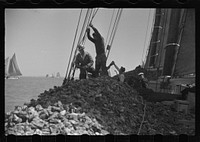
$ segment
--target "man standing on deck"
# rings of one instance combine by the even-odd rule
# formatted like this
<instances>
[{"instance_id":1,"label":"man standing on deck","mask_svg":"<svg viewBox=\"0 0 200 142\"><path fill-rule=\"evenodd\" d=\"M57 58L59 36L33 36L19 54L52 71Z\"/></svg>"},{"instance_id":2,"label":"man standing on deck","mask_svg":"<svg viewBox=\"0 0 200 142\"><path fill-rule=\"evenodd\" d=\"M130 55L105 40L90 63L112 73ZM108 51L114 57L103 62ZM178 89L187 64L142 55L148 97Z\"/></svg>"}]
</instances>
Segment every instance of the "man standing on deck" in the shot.
<instances>
[{"instance_id":1,"label":"man standing on deck","mask_svg":"<svg viewBox=\"0 0 200 142\"><path fill-rule=\"evenodd\" d=\"M120 82L124 82L125 78L124 71L125 73L125 68L121 66L121 68L120 68L116 65L114 61L113 62L112 60L111 65L115 65L113 66L117 69L118 73L118 79Z\"/></svg>"},{"instance_id":2,"label":"man standing on deck","mask_svg":"<svg viewBox=\"0 0 200 142\"><path fill-rule=\"evenodd\" d=\"M89 40L95 44L96 51L96 55L95 68L96 76L99 76L99 71L101 68L102 72L102 75L108 75L108 73L106 67L106 59L105 48L104 39L96 28L91 24L89 26L93 29L94 33L93 34L92 33L93 37L90 36L90 28L88 28L86 32L87 32L87 36Z\"/></svg>"},{"instance_id":3,"label":"man standing on deck","mask_svg":"<svg viewBox=\"0 0 200 142\"><path fill-rule=\"evenodd\" d=\"M92 73L93 78L95 74L95 71L93 67L93 64L94 62L91 56L88 52L84 51L84 46L80 45L78 45L78 47L79 53L77 54L75 62L75 66L80 69L80 72L79 79L86 79L87 73L88 72Z\"/></svg>"},{"instance_id":4,"label":"man standing on deck","mask_svg":"<svg viewBox=\"0 0 200 142\"><path fill-rule=\"evenodd\" d=\"M142 72L138 74L141 87L143 88L147 88L148 86L148 80L144 77L144 73Z\"/></svg>"}]
</instances>

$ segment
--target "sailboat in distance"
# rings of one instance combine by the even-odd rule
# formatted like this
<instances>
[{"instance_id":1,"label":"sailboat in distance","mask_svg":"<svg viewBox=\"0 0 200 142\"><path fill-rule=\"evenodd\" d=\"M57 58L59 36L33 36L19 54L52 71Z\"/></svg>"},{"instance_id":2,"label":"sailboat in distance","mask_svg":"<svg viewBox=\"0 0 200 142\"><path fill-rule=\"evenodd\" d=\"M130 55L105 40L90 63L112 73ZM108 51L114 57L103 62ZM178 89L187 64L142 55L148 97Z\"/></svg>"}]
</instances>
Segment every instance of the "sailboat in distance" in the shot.
<instances>
[{"instance_id":1,"label":"sailboat in distance","mask_svg":"<svg viewBox=\"0 0 200 142\"><path fill-rule=\"evenodd\" d=\"M8 75L8 69L9 61L9 57L7 57L5 61L5 79Z\"/></svg>"},{"instance_id":2,"label":"sailboat in distance","mask_svg":"<svg viewBox=\"0 0 200 142\"><path fill-rule=\"evenodd\" d=\"M60 78L60 73L58 72L57 71L56 78Z\"/></svg>"},{"instance_id":3,"label":"sailboat in distance","mask_svg":"<svg viewBox=\"0 0 200 142\"><path fill-rule=\"evenodd\" d=\"M15 52L14 54L10 60L10 62L9 62L9 58L10 57L6 58L5 65L5 79L19 79L19 76L22 76L22 74L17 63ZM9 67L8 64L9 63Z\"/></svg>"}]
</instances>

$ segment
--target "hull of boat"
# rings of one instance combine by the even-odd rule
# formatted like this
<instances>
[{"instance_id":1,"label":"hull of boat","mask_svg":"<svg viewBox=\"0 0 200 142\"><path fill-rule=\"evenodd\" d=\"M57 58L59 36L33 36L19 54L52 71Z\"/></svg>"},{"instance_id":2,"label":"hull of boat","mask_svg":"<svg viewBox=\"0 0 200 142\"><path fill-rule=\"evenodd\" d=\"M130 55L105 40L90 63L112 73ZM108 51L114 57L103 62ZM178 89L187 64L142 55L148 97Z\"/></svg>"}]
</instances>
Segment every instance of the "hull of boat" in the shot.
<instances>
[{"instance_id":1,"label":"hull of boat","mask_svg":"<svg viewBox=\"0 0 200 142\"><path fill-rule=\"evenodd\" d=\"M8 78L4 78L7 79L19 79L19 77L6 77Z\"/></svg>"}]
</instances>

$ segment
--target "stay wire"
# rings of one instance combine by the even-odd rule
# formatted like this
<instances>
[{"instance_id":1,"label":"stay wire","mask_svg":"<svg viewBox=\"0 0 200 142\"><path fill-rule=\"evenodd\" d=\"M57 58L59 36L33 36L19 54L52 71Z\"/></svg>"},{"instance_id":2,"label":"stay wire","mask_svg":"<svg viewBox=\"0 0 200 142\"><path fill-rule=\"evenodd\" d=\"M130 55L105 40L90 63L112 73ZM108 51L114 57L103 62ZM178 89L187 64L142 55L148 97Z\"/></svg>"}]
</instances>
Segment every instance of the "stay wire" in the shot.
<instances>
[{"instance_id":1,"label":"stay wire","mask_svg":"<svg viewBox=\"0 0 200 142\"><path fill-rule=\"evenodd\" d=\"M84 32L86 24L88 21L89 15L91 15L91 11L92 13L91 9L88 9L85 17L84 23L82 27L81 33L78 41L78 44L80 44L83 37Z\"/></svg>"},{"instance_id":2,"label":"stay wire","mask_svg":"<svg viewBox=\"0 0 200 142\"><path fill-rule=\"evenodd\" d=\"M155 10L153 14L154 16L152 22L151 35L150 37L152 37L155 24L156 10ZM151 44L152 40L151 42L152 39L150 39L149 44L148 50L147 48L145 55L145 59L144 62L146 62L148 57L148 54L150 50Z\"/></svg>"},{"instance_id":3,"label":"stay wire","mask_svg":"<svg viewBox=\"0 0 200 142\"><path fill-rule=\"evenodd\" d=\"M88 16L90 11L88 10L90 9L88 9L86 14L82 28L78 41L78 45L80 43L81 37L83 33L83 32L86 22ZM68 79L70 79L70 75L73 67L75 65L73 65L76 57L77 49L77 47L74 53L74 55L71 65L70 70L68 74ZM75 68L74 67L74 69L75 69Z\"/></svg>"},{"instance_id":4,"label":"stay wire","mask_svg":"<svg viewBox=\"0 0 200 142\"><path fill-rule=\"evenodd\" d=\"M67 69L65 76L65 80L66 79L68 72L71 60L74 47L76 38L77 36L77 34L79 26L82 13L82 8L79 15L79 17L77 27L75 32L75 36L73 42L71 51L68 64Z\"/></svg>"},{"instance_id":5,"label":"stay wire","mask_svg":"<svg viewBox=\"0 0 200 142\"><path fill-rule=\"evenodd\" d=\"M110 45L111 39L113 35L114 30L116 26L117 18L119 15L119 9L118 9L115 19L112 29L111 33L108 40L109 40L107 44L107 46ZM107 56L105 57L109 57L108 56L110 49L108 49Z\"/></svg>"},{"instance_id":6,"label":"stay wire","mask_svg":"<svg viewBox=\"0 0 200 142\"><path fill-rule=\"evenodd\" d=\"M70 77L71 71L73 67L73 62L74 64L75 57L77 50L77 48L76 48L74 53L73 60L72 60L70 69L68 75L68 80ZM84 25L89 11L87 9L87 11L84 21L81 31L80 35L79 36L78 43L80 40L80 36L81 36L83 31L83 27Z\"/></svg>"},{"instance_id":7,"label":"stay wire","mask_svg":"<svg viewBox=\"0 0 200 142\"><path fill-rule=\"evenodd\" d=\"M142 103L144 106L144 110L142 111L144 111L141 123L138 131L137 135L139 135L142 128L142 126L144 122L145 115L146 111L146 103L147 102L143 103L143 100Z\"/></svg>"},{"instance_id":8,"label":"stay wire","mask_svg":"<svg viewBox=\"0 0 200 142\"><path fill-rule=\"evenodd\" d=\"M83 28L84 30L82 31L85 31L84 34L83 38L81 38L83 39L79 41L79 45L80 44L84 45L85 43L86 37L86 29L87 29L89 25L92 21L98 10L98 8L95 12L93 9L90 9L91 12L89 14L88 13L89 17L87 16L87 19L85 23ZM73 69L72 78L74 76L75 72L75 68Z\"/></svg>"},{"instance_id":9,"label":"stay wire","mask_svg":"<svg viewBox=\"0 0 200 142\"><path fill-rule=\"evenodd\" d=\"M86 30L88 27L91 21L91 18L92 20L97 12L97 9L95 13L93 9L89 9L88 11L90 12L87 13L87 17L86 17L82 30L83 28L82 33L79 39L79 43L77 44L81 44L84 45L85 44L86 36ZM75 69L77 68L73 68L72 78L73 77L75 73ZM73 62L75 61L76 53L75 53L74 57L74 61ZM84 32L84 36L83 34Z\"/></svg>"},{"instance_id":10,"label":"stay wire","mask_svg":"<svg viewBox=\"0 0 200 142\"><path fill-rule=\"evenodd\" d=\"M150 14L151 10L150 12L151 8L149 11L148 18L147 22L148 20L147 25L145 36L144 45L142 53L141 61L141 65L142 64L144 53L144 51L146 43L147 34L149 27L149 23L150 19L149 21L150 17Z\"/></svg>"},{"instance_id":11,"label":"stay wire","mask_svg":"<svg viewBox=\"0 0 200 142\"><path fill-rule=\"evenodd\" d=\"M108 33L107 31L106 44L105 45L107 46L108 37L110 32L113 19L115 10L114 8L113 10L110 23Z\"/></svg>"},{"instance_id":12,"label":"stay wire","mask_svg":"<svg viewBox=\"0 0 200 142\"><path fill-rule=\"evenodd\" d=\"M112 37L115 29L116 27L117 22L119 15L120 9L118 9L117 13L114 24L112 30L112 31L108 42L110 45Z\"/></svg>"},{"instance_id":13,"label":"stay wire","mask_svg":"<svg viewBox=\"0 0 200 142\"><path fill-rule=\"evenodd\" d=\"M92 10L89 17L87 21L87 25L85 29L84 35L82 41L83 46L85 44L86 36L86 30L91 22L92 22L93 19L96 14L97 10L96 12L93 10Z\"/></svg>"},{"instance_id":14,"label":"stay wire","mask_svg":"<svg viewBox=\"0 0 200 142\"><path fill-rule=\"evenodd\" d=\"M106 60L107 58L108 60L108 58L111 48L114 38L116 34L117 28L119 23L120 17L121 19L122 9L119 9L119 13L117 18L115 19L117 19L116 24L114 28L114 31L112 32L114 32L112 36L110 44L110 48L108 52Z\"/></svg>"},{"instance_id":15,"label":"stay wire","mask_svg":"<svg viewBox=\"0 0 200 142\"><path fill-rule=\"evenodd\" d=\"M111 41L111 45L112 45L114 38L115 37L118 26L121 16L122 12L122 11L121 9L119 15L115 29L114 34Z\"/></svg>"},{"instance_id":16,"label":"stay wire","mask_svg":"<svg viewBox=\"0 0 200 142\"><path fill-rule=\"evenodd\" d=\"M96 11L94 9L93 12L91 14L89 19L88 22L86 29L89 27L90 23L92 23L93 20L95 16L96 15L99 8L97 8ZM86 37L86 31L85 29L85 34L83 38L83 45L85 43ZM92 16L91 17L91 15L92 15Z\"/></svg>"}]
</instances>

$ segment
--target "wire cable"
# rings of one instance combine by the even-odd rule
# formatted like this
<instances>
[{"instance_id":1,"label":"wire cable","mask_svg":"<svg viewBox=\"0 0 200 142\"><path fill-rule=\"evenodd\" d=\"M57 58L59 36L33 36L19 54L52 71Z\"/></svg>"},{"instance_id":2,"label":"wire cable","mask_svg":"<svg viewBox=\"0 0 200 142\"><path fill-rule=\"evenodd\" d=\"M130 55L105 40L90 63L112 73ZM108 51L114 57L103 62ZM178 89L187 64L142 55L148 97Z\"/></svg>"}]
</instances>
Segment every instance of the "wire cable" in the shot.
<instances>
[{"instance_id":1,"label":"wire cable","mask_svg":"<svg viewBox=\"0 0 200 142\"><path fill-rule=\"evenodd\" d=\"M141 64L142 64L144 53L144 51L146 43L147 34L149 27L150 16L150 12L151 8L149 11L148 18L147 22L148 20L147 25L145 37L143 51L142 51Z\"/></svg>"},{"instance_id":2,"label":"wire cable","mask_svg":"<svg viewBox=\"0 0 200 142\"><path fill-rule=\"evenodd\" d=\"M110 23L109 28L106 39L106 44L105 45L107 46L108 37L110 32L113 19L115 10L114 8L113 10Z\"/></svg>"},{"instance_id":3,"label":"wire cable","mask_svg":"<svg viewBox=\"0 0 200 142\"><path fill-rule=\"evenodd\" d=\"M137 135L139 135L143 124L144 122L145 115L146 109L146 104L145 102L144 104L142 99L142 103L144 106L144 110L142 111L144 111L141 123L138 131Z\"/></svg>"},{"instance_id":4,"label":"wire cable","mask_svg":"<svg viewBox=\"0 0 200 142\"><path fill-rule=\"evenodd\" d=\"M95 12L93 9L88 9L84 22L82 29L81 34L79 38L78 44L80 44L84 45L85 44L86 36L86 30L96 14L97 14L98 8ZM72 68L74 69L70 69L73 70L72 75L72 79L75 73L75 69L77 68ZM74 56L73 63L75 60L77 49L76 50ZM84 36L83 34L84 32ZM71 75L71 71L70 72Z\"/></svg>"},{"instance_id":5,"label":"wire cable","mask_svg":"<svg viewBox=\"0 0 200 142\"><path fill-rule=\"evenodd\" d=\"M122 10L123 9L119 9L117 14L114 26L111 34L110 42L109 46L110 44L110 50L109 48L106 58L107 56L106 60L107 60L110 52L113 41L116 33L120 18L121 18Z\"/></svg>"},{"instance_id":6,"label":"wire cable","mask_svg":"<svg viewBox=\"0 0 200 142\"><path fill-rule=\"evenodd\" d=\"M66 73L64 81L65 81L66 78L68 73L70 62L72 57L72 53L74 48L75 41L77 36L78 28L79 26L82 13L82 8L79 15L79 17L77 27L75 32L75 36L73 42L71 51L68 64Z\"/></svg>"},{"instance_id":7,"label":"wire cable","mask_svg":"<svg viewBox=\"0 0 200 142\"><path fill-rule=\"evenodd\" d=\"M86 14L82 28L78 41L78 45L80 42L82 34L83 36L83 31L86 24L87 19L90 12L90 9L88 9ZM68 75L68 79L70 79L70 75L73 68L74 68L75 71L75 69L73 64L74 62L76 57L77 49L76 47L76 50L75 50L73 59L71 65Z\"/></svg>"}]
</instances>

